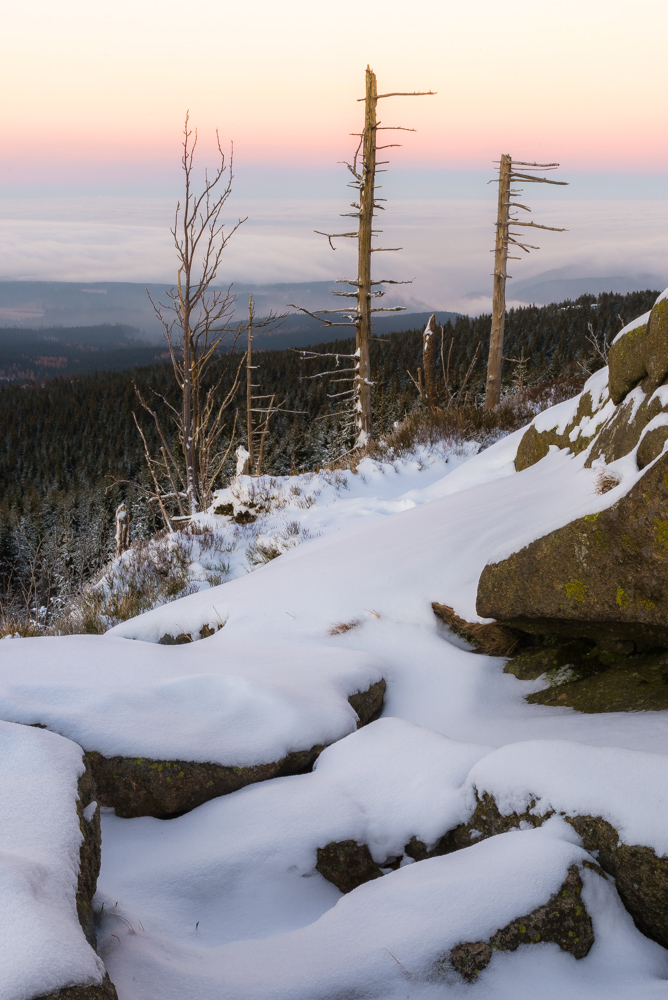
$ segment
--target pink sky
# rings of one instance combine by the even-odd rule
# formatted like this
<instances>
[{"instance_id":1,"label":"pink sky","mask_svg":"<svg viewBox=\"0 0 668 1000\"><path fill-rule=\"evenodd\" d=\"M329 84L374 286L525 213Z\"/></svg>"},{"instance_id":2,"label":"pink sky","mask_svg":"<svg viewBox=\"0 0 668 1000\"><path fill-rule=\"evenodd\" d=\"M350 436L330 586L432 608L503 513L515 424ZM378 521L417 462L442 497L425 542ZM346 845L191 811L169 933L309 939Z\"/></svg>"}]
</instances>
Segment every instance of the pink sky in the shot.
<instances>
[{"instance_id":1,"label":"pink sky","mask_svg":"<svg viewBox=\"0 0 668 1000\"><path fill-rule=\"evenodd\" d=\"M380 89L434 89L437 97L386 101L383 120L417 128L417 134L403 134L405 148L392 152L393 164L484 168L503 150L517 157L555 158L574 169L663 171L667 165L668 139L663 122L665 86L661 42L668 24L667 5L657 0L638 0L631 6L618 0L564 0L552 5L516 0L511 9L495 0L447 3L442 0L341 0L336 5L300 0L260 0L244 5L214 0L192 0L186 8L175 0L121 0L105 6L86 0L33 0L4 13L0 58L4 132L12 141L0 167L0 184L27 178L38 187L86 168L108 170L115 165L171 164L178 156L179 133L186 107L201 130L204 151L216 125L225 141L234 140L240 163L329 166L349 154L349 133L359 126L364 67L369 61L378 74Z\"/></svg>"},{"instance_id":2,"label":"pink sky","mask_svg":"<svg viewBox=\"0 0 668 1000\"><path fill-rule=\"evenodd\" d=\"M218 126L225 149L234 139L236 178L229 216L252 216L226 266L234 280L258 281L311 279L336 274L344 264L312 232L347 207L346 171L339 163L351 155L361 119L364 72L367 61L377 72L380 91L432 89L436 97L390 99L381 104L383 123L415 127L415 133L399 133L403 148L389 151L391 171L381 179L397 212L387 212L388 237L406 250L396 256L397 273L417 276L412 293L419 301L464 308L467 293L488 286L495 193L487 183L500 152L518 159L557 160L570 188L541 189L548 210L570 233L546 237L543 249L522 264L521 276L571 264L592 273L665 271L668 141L665 119L664 39L668 33L668 4L663 0L612 0L514 0L511 7L492 0L339 0L334 4L304 0L188 0L119 0L105 5L85 0L27 0L4 11L0 55L4 151L0 163L0 276L66 280L170 280L172 265L168 227L181 186L179 166L181 132L186 108L200 133L200 166L214 162L212 139Z\"/></svg>"}]
</instances>

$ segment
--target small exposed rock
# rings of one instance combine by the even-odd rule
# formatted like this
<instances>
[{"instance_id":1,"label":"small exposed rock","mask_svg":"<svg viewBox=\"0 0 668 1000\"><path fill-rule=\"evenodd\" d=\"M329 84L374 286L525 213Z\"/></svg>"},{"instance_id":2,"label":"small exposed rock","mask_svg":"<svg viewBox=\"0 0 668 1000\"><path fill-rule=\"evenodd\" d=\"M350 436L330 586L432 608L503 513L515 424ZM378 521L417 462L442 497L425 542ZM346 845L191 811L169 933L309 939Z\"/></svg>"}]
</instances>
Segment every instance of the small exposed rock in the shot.
<instances>
[{"instance_id":1,"label":"small exposed rock","mask_svg":"<svg viewBox=\"0 0 668 1000\"><path fill-rule=\"evenodd\" d=\"M501 656L510 656L518 646L519 638L519 633L505 625L497 622L485 623L474 623L468 622L456 614L452 607L433 602L432 609L437 617L453 632L473 646L475 650L486 655Z\"/></svg>"},{"instance_id":2,"label":"small exposed rock","mask_svg":"<svg viewBox=\"0 0 668 1000\"><path fill-rule=\"evenodd\" d=\"M592 922L581 897L582 883L577 866L572 866L565 881L557 892L543 905L526 916L520 917L498 931L487 941L461 943L452 950L444 961L448 963L467 981L474 981L478 975L489 963L495 951L515 951L520 945L547 942L555 943L562 949L578 959L585 957L593 945L594 937Z\"/></svg>"},{"instance_id":3,"label":"small exposed rock","mask_svg":"<svg viewBox=\"0 0 668 1000\"><path fill-rule=\"evenodd\" d=\"M193 641L192 637L186 633L181 633L175 636L168 634L163 635L158 641L158 644L165 645L177 645L189 643Z\"/></svg>"},{"instance_id":4,"label":"small exposed rock","mask_svg":"<svg viewBox=\"0 0 668 1000\"><path fill-rule=\"evenodd\" d=\"M316 868L326 879L334 884L343 893L349 892L366 882L381 877L383 873L378 865L374 862L367 844L357 844L353 839L339 842L333 842L317 850L317 861Z\"/></svg>"},{"instance_id":5,"label":"small exposed rock","mask_svg":"<svg viewBox=\"0 0 668 1000\"><path fill-rule=\"evenodd\" d=\"M223 628L223 622L217 628L210 624L204 624L197 634L192 635L184 632L174 636L170 634L165 634L158 640L158 644L167 645L176 645L185 644L212 636L217 632L219 628Z\"/></svg>"},{"instance_id":6,"label":"small exposed rock","mask_svg":"<svg viewBox=\"0 0 668 1000\"><path fill-rule=\"evenodd\" d=\"M33 1000L118 1000L117 991L107 976L106 976L101 984L78 985L67 987L55 992L35 998Z\"/></svg>"},{"instance_id":7,"label":"small exposed rock","mask_svg":"<svg viewBox=\"0 0 668 1000\"><path fill-rule=\"evenodd\" d=\"M113 807L118 815L127 818L147 815L164 818L180 815L216 797L233 792L247 785L279 776L302 773L310 769L325 745L317 745L307 749L293 752L278 761L247 767L224 766L219 764L169 760L160 761L147 758L106 757L95 751L89 751L86 756L95 780L99 802L103 805ZM350 696L348 700L359 717L358 728L374 719L381 709L386 685L384 680L379 680L367 690Z\"/></svg>"}]
</instances>

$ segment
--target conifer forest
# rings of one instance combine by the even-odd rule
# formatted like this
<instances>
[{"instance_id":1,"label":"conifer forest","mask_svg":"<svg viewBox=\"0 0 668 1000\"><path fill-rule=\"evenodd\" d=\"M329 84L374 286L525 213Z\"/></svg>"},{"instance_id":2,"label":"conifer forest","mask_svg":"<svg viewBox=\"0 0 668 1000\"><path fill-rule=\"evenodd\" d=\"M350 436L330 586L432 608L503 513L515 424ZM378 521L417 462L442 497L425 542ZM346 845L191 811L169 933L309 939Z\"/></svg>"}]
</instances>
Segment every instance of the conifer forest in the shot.
<instances>
[{"instance_id":1,"label":"conifer forest","mask_svg":"<svg viewBox=\"0 0 668 1000\"><path fill-rule=\"evenodd\" d=\"M159 514L134 485L147 487L144 449L132 415L136 411L151 449L158 445L155 429L141 412L134 385L145 398L154 393L176 403L176 391L170 362L120 371L110 371L0 387L0 599L4 616L48 618L55 615L69 596L97 574L114 554L114 510L124 501L132 512L132 536L136 541L161 529ZM651 308L657 293L649 290L624 295L583 296L574 302L510 310L507 316L503 376L504 399L516 404L539 388L565 381L570 395L579 390L587 375L603 365L606 346L630 318ZM264 454L263 473L281 475L330 465L351 448L352 439L337 417L329 378L310 377L326 366L324 360L305 360L297 349L255 352L256 378L262 392L274 396L284 409L271 417ZM495 426L521 426L532 414L513 405L485 415L482 408L490 316L450 319L438 331L437 349L433 352L434 376L447 426L489 440ZM424 408L414 381L423 361L421 329L374 338L371 343L372 407L379 435L387 434L400 421ZM225 487L235 469L234 447L244 443L244 422L233 414L244 410L241 387L227 420L225 434L235 438L217 485ZM340 340L313 348L321 352L351 354L352 341Z\"/></svg>"}]
</instances>

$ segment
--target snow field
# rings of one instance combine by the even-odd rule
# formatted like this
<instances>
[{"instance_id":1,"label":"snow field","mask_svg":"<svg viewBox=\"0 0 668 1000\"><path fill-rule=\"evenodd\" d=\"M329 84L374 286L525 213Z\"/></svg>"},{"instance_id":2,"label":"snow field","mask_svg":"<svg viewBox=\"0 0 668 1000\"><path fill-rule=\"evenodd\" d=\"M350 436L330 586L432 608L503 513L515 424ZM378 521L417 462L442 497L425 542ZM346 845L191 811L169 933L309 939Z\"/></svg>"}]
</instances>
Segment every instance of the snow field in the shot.
<instances>
[{"instance_id":1,"label":"snow field","mask_svg":"<svg viewBox=\"0 0 668 1000\"><path fill-rule=\"evenodd\" d=\"M352 997L419 997L431 995L435 979L441 996L486 995L509 997L523 994L494 990L498 964L511 956L495 956L477 984L465 986L455 973L437 968L455 944L489 939L495 931L545 903L562 884L570 866L590 859L567 824L552 818L539 830L505 833L450 855L412 864L362 886L343 897L315 873L302 888L295 872L291 892L266 865L260 877L253 877L252 858L246 860L246 880L240 870L228 872L229 885L209 888L202 875L194 884L189 873L171 883L167 910L142 882L134 887L131 909L124 901L122 914L132 927L107 917L121 941L105 936L101 952L120 993L138 999L184 997L200 1000L310 1000ZM612 882L583 869L583 900L593 920L596 942L588 957L577 962L550 943L521 948L511 963L526 977L526 962L538 972L539 982L553 969L562 990L572 981L581 997L619 997L618 970L629 984L629 972L639 997L651 997L658 978L668 977L666 951L641 936L620 904ZM104 831L111 844L111 863L122 838L137 873L155 843L145 827L160 821L129 820L134 829L122 835L113 816ZM261 915L278 907L268 888L272 881L285 909L282 932L262 921ZM172 847L182 858L194 849L186 828L172 834ZM236 921L224 914L223 894L232 900ZM252 925L255 936L237 940L235 929L243 936ZM199 808L211 814L212 802ZM218 902L218 912L210 905L214 896Z\"/></svg>"}]
</instances>

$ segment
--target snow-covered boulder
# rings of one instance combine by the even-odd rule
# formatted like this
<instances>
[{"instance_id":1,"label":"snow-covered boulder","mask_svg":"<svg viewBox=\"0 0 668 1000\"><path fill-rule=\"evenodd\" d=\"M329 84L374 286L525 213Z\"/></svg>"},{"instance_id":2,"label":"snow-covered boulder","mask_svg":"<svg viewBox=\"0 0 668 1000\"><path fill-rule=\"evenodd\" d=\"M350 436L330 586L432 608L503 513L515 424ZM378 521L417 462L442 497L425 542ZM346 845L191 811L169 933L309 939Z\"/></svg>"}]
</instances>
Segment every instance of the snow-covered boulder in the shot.
<instances>
[{"instance_id":1,"label":"snow-covered boulder","mask_svg":"<svg viewBox=\"0 0 668 1000\"><path fill-rule=\"evenodd\" d=\"M668 645L668 458L659 458L626 490L622 483L605 494L605 508L579 518L539 538L504 559L486 566L480 578L477 601L477 613L532 633L633 641L640 648Z\"/></svg>"},{"instance_id":2,"label":"snow-covered boulder","mask_svg":"<svg viewBox=\"0 0 668 1000\"><path fill-rule=\"evenodd\" d=\"M195 883L174 876L165 914L158 923L139 895L135 894L153 931L134 937L120 928L121 947L110 945L109 964L122 992L150 970L153 997L169 986L174 995L240 997L249 1000L343 1000L349 996L392 997L420 996L431 986L435 995L463 989L462 979L473 979L488 966L492 972L502 952L535 951L537 961L564 950L580 960L589 952L599 925L606 935L628 920L617 900L614 886L602 879L595 864L566 825L556 820L539 830L507 833L448 856L412 864L366 884L330 903L326 911L289 931L271 933L265 921L258 939L243 937L252 900L245 900L246 911L225 940L212 911L211 874ZM178 938L168 937L177 903L203 918L199 930L184 924ZM263 879L253 879L253 893L262 895L264 915L272 915L278 903L277 886L269 894ZM316 891L315 879L294 878L300 894L288 897L285 904L298 913L306 890ZM243 872L237 868L230 886L231 905L239 907L237 883ZM172 823L190 821L194 814ZM218 803L201 807L208 811Z\"/></svg>"},{"instance_id":3,"label":"snow-covered boulder","mask_svg":"<svg viewBox=\"0 0 668 1000\"><path fill-rule=\"evenodd\" d=\"M112 637L86 636L3 640L0 667L0 715L8 721L42 725L77 742L86 750L101 804L115 807L122 816L152 815L165 817L186 811L210 799L254 782L307 769L323 748L371 720L382 707L385 684L378 659L370 655L315 643L286 644L253 640L229 641L224 628L208 639L186 645L166 646Z\"/></svg>"},{"instance_id":4,"label":"snow-covered boulder","mask_svg":"<svg viewBox=\"0 0 668 1000\"><path fill-rule=\"evenodd\" d=\"M471 769L463 789L471 816L442 840L441 850L456 850L511 829L542 825L552 815L562 815L581 837L583 844L605 871L614 877L620 897L641 931L668 948L668 829L666 822L668 787L664 755L607 747L592 747L570 742L543 741L510 744L480 759Z\"/></svg>"},{"instance_id":5,"label":"snow-covered boulder","mask_svg":"<svg viewBox=\"0 0 668 1000\"><path fill-rule=\"evenodd\" d=\"M61 1000L112 1000L117 996L94 949L95 937L92 906L100 862L100 817L90 773L85 769L81 748L67 739L40 729L0 722L0 896L3 902L0 920L0 996L5 1000L29 1000L46 997Z\"/></svg>"},{"instance_id":6,"label":"snow-covered boulder","mask_svg":"<svg viewBox=\"0 0 668 1000\"><path fill-rule=\"evenodd\" d=\"M522 476L548 463L547 454L557 448L597 474L590 501L576 517L556 519L547 531L531 530L506 542L492 553L479 579L476 604L477 615L531 635L564 639L586 639L591 643L574 658L563 659L572 671L569 678L558 677L560 689L531 697L546 704L563 704L590 711L667 709L668 690L663 679L667 663L655 661L655 649L668 649L668 456L664 451L668 435L668 356L665 345L668 301L664 292L652 310L623 329L611 347L608 366L591 377L580 396L539 414L520 440L515 463ZM555 478L552 485L557 493L569 489ZM564 679L574 682L561 688Z\"/></svg>"}]
</instances>

